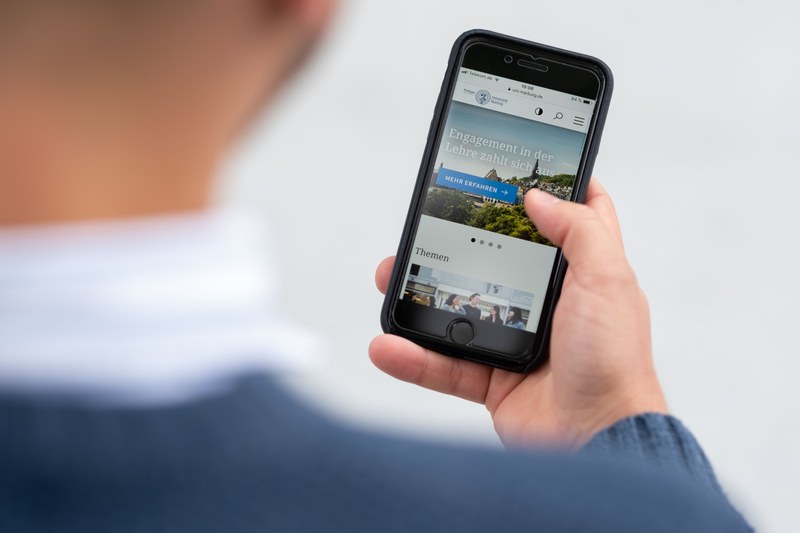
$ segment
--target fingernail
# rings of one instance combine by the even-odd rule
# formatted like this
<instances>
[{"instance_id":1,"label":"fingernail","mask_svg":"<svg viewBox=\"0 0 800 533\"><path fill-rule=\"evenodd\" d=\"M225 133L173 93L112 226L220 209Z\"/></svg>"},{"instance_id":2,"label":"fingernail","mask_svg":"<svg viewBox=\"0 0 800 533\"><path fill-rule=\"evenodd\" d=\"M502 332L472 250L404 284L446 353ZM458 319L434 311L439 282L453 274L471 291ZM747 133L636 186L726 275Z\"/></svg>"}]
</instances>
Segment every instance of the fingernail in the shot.
<instances>
[{"instance_id":1,"label":"fingernail","mask_svg":"<svg viewBox=\"0 0 800 533\"><path fill-rule=\"evenodd\" d=\"M547 205L557 203L562 200L553 195L541 190L537 189L531 189L527 194L533 194L533 200L538 203Z\"/></svg>"}]
</instances>

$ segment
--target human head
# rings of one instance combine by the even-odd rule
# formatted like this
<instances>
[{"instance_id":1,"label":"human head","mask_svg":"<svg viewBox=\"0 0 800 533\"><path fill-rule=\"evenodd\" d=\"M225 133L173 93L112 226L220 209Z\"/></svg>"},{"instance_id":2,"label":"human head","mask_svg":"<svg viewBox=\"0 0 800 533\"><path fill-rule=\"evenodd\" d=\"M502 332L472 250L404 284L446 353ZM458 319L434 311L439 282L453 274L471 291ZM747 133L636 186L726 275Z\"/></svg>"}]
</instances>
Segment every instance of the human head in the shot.
<instances>
[{"instance_id":1,"label":"human head","mask_svg":"<svg viewBox=\"0 0 800 533\"><path fill-rule=\"evenodd\" d=\"M0 155L0 224L128 216L200 208L208 202L215 168L232 140L249 124L301 62L326 27L336 0L85 0L76 3L52 0L0 0Z\"/></svg>"},{"instance_id":2,"label":"human head","mask_svg":"<svg viewBox=\"0 0 800 533\"><path fill-rule=\"evenodd\" d=\"M500 307L498 305L494 305L490 310L490 313L497 315L498 315L500 311Z\"/></svg>"},{"instance_id":3,"label":"human head","mask_svg":"<svg viewBox=\"0 0 800 533\"><path fill-rule=\"evenodd\" d=\"M480 301L480 294L478 293L474 293L470 296L469 300L471 306L477 306Z\"/></svg>"},{"instance_id":4,"label":"human head","mask_svg":"<svg viewBox=\"0 0 800 533\"><path fill-rule=\"evenodd\" d=\"M506 323L515 323L521 321L521 310L517 307L511 306L507 314Z\"/></svg>"},{"instance_id":5,"label":"human head","mask_svg":"<svg viewBox=\"0 0 800 533\"><path fill-rule=\"evenodd\" d=\"M444 304L451 307L458 303L458 297L456 294L452 294L450 295L449 295Z\"/></svg>"}]
</instances>

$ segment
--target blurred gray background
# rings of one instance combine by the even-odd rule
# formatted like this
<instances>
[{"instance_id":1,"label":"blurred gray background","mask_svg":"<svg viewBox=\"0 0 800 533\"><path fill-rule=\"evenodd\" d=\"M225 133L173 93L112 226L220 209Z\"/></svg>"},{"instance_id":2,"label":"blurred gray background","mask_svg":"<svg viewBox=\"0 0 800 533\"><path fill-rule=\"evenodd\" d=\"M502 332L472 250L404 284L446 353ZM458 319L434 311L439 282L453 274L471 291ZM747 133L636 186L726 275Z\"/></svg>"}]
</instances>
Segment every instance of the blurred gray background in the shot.
<instances>
[{"instance_id":1,"label":"blurred gray background","mask_svg":"<svg viewBox=\"0 0 800 533\"><path fill-rule=\"evenodd\" d=\"M794 3L720 1L624 2L407 1L395 2L345 2L332 30L309 67L292 83L231 159L219 190L220 202L257 209L274 231L273 247L283 275L283 298L275 306L321 335L330 347L318 370L291 378L292 386L336 416L391 431L410 431L428 438L477 441L493 447L499 445L484 407L418 389L380 374L367 359L367 343L380 331L378 316L382 299L372 284L375 265L396 249L451 44L463 30L478 26L593 55L606 61L615 74L616 86L595 174L615 198L630 259L651 302L655 359L672 409L701 439L731 497L761 530L794 532L800 523L796 481L800 476L800 400L797 334L800 324L800 254L797 250L800 134L800 86L798 10Z\"/></svg>"}]
</instances>

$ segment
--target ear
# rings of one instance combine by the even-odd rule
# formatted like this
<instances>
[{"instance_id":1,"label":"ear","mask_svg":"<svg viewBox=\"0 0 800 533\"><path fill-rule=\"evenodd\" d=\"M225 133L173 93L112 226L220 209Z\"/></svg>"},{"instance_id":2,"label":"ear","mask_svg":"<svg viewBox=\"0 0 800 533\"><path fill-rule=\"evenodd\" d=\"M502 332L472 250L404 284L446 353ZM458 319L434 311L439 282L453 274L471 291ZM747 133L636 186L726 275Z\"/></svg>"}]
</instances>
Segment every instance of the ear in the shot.
<instances>
[{"instance_id":1,"label":"ear","mask_svg":"<svg viewBox=\"0 0 800 533\"><path fill-rule=\"evenodd\" d=\"M255 0L262 5L262 12L272 17L278 16L292 21L298 29L308 35L318 35L327 27L338 0Z\"/></svg>"},{"instance_id":2,"label":"ear","mask_svg":"<svg viewBox=\"0 0 800 533\"><path fill-rule=\"evenodd\" d=\"M338 0L286 0L290 3L294 3L297 14L300 23L310 31L317 34L322 32L328 25Z\"/></svg>"}]
</instances>

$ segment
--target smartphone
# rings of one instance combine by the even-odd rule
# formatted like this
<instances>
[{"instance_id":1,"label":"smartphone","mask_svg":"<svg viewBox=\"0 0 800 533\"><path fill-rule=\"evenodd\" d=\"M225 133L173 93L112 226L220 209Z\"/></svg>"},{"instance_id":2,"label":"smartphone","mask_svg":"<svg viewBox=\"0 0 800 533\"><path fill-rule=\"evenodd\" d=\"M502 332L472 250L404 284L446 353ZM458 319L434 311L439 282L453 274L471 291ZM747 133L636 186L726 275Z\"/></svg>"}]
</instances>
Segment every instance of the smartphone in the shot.
<instances>
[{"instance_id":1,"label":"smartphone","mask_svg":"<svg viewBox=\"0 0 800 533\"><path fill-rule=\"evenodd\" d=\"M539 233L524 211L523 196L529 189L538 188L564 199L582 202L588 185L614 83L609 68L596 58L483 30L472 30L461 35L454 44L436 108L381 316L383 331L402 336L442 353L517 372L529 372L547 359L551 320L567 265L559 249Z\"/></svg>"}]
</instances>

